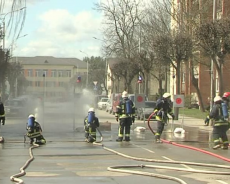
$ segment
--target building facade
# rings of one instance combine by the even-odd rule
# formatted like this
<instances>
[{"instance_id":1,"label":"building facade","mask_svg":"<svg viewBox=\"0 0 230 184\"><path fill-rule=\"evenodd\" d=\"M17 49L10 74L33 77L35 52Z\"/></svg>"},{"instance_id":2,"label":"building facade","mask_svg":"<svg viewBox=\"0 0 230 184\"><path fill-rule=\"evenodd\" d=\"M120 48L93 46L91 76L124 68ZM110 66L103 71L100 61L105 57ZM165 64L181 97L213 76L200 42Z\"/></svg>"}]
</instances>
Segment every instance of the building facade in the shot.
<instances>
[{"instance_id":1,"label":"building facade","mask_svg":"<svg viewBox=\"0 0 230 184\"><path fill-rule=\"evenodd\" d=\"M202 23L201 22L217 20L220 19L225 18L230 15L230 0L172 0L172 17L171 26L173 31L177 31L182 24L186 22L185 17L191 16L192 19L198 24ZM194 66L194 75L198 82L198 86L200 90L203 103L205 107L209 106L210 102L211 93L213 93L213 97L219 93L219 89L218 76L214 65L213 70L213 82L214 90L215 91L211 92L211 70L208 65L200 64L199 63L210 63L211 59L199 51L196 51L196 56L198 63ZM188 62L182 64L181 71L181 88L180 94L184 94L186 96L191 96L193 104L194 103L200 104L197 94L196 90L192 83L192 77L190 71L190 63ZM230 91L230 83L227 81L230 77L230 60L229 56L227 56L224 63L222 71L223 71L223 80L225 88L223 89L226 91ZM175 71L172 69L170 73L170 91L173 95L177 93L175 90L176 80L173 76L175 75ZM213 2L216 2L216 6L214 6Z\"/></svg>"},{"instance_id":2,"label":"building facade","mask_svg":"<svg viewBox=\"0 0 230 184\"><path fill-rule=\"evenodd\" d=\"M76 84L79 75L82 79L86 78L87 72L87 64L84 62L76 58L57 58L50 56L37 56L35 57L13 57L11 62L18 62L22 65L23 69L23 74L27 81L27 87L25 93L29 95L34 95L46 98L48 100L64 98L68 98L69 95L72 94L74 87L76 92L82 89ZM81 85L82 83L87 80L82 80Z\"/></svg>"}]
</instances>

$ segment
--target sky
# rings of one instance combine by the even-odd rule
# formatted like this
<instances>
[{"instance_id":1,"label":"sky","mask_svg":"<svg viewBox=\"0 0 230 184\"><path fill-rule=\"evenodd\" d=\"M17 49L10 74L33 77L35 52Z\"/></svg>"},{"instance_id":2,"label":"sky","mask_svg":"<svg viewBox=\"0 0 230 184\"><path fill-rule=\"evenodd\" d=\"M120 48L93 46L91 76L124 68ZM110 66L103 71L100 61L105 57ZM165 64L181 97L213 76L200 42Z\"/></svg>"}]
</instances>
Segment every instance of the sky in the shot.
<instances>
[{"instance_id":1,"label":"sky","mask_svg":"<svg viewBox=\"0 0 230 184\"><path fill-rule=\"evenodd\" d=\"M102 56L101 50L102 40L102 33L101 29L102 25L102 18L101 13L93 9L95 4L100 0L26 0L26 17L24 26L18 39L13 43L13 56L33 57L34 56L50 56L68 58L77 58L82 60L85 57L98 56ZM6 48L10 46L10 41L6 39ZM95 40L93 37L99 38Z\"/></svg>"}]
</instances>

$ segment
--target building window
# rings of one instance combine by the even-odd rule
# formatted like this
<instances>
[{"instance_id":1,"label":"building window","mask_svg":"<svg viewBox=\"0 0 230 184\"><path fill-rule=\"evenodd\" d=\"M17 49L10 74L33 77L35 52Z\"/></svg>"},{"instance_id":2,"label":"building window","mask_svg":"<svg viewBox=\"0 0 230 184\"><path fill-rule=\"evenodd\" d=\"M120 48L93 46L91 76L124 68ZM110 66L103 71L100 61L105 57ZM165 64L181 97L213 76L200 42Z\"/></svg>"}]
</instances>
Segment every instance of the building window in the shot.
<instances>
[{"instance_id":1,"label":"building window","mask_svg":"<svg viewBox=\"0 0 230 184\"><path fill-rule=\"evenodd\" d=\"M64 82L59 82L59 87L64 87Z\"/></svg>"},{"instance_id":2,"label":"building window","mask_svg":"<svg viewBox=\"0 0 230 184\"><path fill-rule=\"evenodd\" d=\"M57 71L56 70L52 70L51 73L51 77L57 77Z\"/></svg>"},{"instance_id":3,"label":"building window","mask_svg":"<svg viewBox=\"0 0 230 184\"><path fill-rule=\"evenodd\" d=\"M43 75L44 77L48 77L48 70L43 70Z\"/></svg>"},{"instance_id":4,"label":"building window","mask_svg":"<svg viewBox=\"0 0 230 184\"><path fill-rule=\"evenodd\" d=\"M35 85L36 87L40 87L40 81L35 81Z\"/></svg>"},{"instance_id":5,"label":"building window","mask_svg":"<svg viewBox=\"0 0 230 184\"><path fill-rule=\"evenodd\" d=\"M182 75L182 83L185 83L185 72L183 72Z\"/></svg>"},{"instance_id":6,"label":"building window","mask_svg":"<svg viewBox=\"0 0 230 184\"><path fill-rule=\"evenodd\" d=\"M217 5L216 3L217 7L217 12L222 12L222 6L223 2L222 1L224 0L217 0Z\"/></svg>"},{"instance_id":7,"label":"building window","mask_svg":"<svg viewBox=\"0 0 230 184\"><path fill-rule=\"evenodd\" d=\"M219 90L219 83L218 74L216 77L216 91L218 94Z\"/></svg>"},{"instance_id":8,"label":"building window","mask_svg":"<svg viewBox=\"0 0 230 184\"><path fill-rule=\"evenodd\" d=\"M60 70L58 72L58 77L63 77L63 72L64 71Z\"/></svg>"},{"instance_id":9,"label":"building window","mask_svg":"<svg viewBox=\"0 0 230 184\"><path fill-rule=\"evenodd\" d=\"M66 70L66 77L71 77L71 71L70 70Z\"/></svg>"},{"instance_id":10,"label":"building window","mask_svg":"<svg viewBox=\"0 0 230 184\"><path fill-rule=\"evenodd\" d=\"M28 77L33 77L33 70L32 69L28 69Z\"/></svg>"},{"instance_id":11,"label":"building window","mask_svg":"<svg viewBox=\"0 0 230 184\"><path fill-rule=\"evenodd\" d=\"M38 77L42 77L43 75L43 71L41 70L36 70L35 72L35 76Z\"/></svg>"}]
</instances>

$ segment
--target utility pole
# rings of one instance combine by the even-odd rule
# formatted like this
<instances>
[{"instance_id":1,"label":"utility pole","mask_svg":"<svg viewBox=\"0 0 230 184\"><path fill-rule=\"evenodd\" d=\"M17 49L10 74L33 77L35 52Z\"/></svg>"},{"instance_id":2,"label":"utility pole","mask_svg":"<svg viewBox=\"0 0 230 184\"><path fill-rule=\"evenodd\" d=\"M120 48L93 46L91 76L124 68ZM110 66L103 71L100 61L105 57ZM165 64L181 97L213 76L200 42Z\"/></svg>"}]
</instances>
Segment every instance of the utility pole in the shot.
<instances>
[{"instance_id":1,"label":"utility pole","mask_svg":"<svg viewBox=\"0 0 230 184\"><path fill-rule=\"evenodd\" d=\"M211 84L210 89L211 87L210 92L210 112L213 105L213 100L214 96L213 92L214 82L213 67L213 59L211 59L211 72L210 70L211 74ZM216 20L216 18L217 12L216 14L217 10L217 1L215 0L213 0L213 22L217 21Z\"/></svg>"}]
</instances>

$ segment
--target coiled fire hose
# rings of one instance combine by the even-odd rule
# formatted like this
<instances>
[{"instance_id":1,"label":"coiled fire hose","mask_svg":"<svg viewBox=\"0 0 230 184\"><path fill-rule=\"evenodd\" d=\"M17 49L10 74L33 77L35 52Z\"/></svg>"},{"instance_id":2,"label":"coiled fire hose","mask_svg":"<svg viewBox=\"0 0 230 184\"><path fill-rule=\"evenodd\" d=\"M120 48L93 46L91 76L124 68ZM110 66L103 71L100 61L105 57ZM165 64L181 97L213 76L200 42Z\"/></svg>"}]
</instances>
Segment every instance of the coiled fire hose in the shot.
<instances>
[{"instance_id":1,"label":"coiled fire hose","mask_svg":"<svg viewBox=\"0 0 230 184\"><path fill-rule=\"evenodd\" d=\"M98 143L94 143L97 145L104 147L102 148L113 153L120 156L138 161L152 162L157 163L178 164L190 165L203 167L207 167L214 168L214 171L210 170L203 170L187 168L170 167L166 166L146 165L140 164L142 165L123 165L111 166L106 169L113 172L118 172L125 173L141 175L154 177L162 179L166 179L175 181L178 183L183 184L187 184L187 183L179 178L166 175L159 174L147 172L128 170L126 169L129 168L144 168L163 169L172 170L196 173L209 174L229 175L230 171L215 171L217 167L218 168L230 170L230 166L222 165L210 164L202 163L190 162L178 161L164 160L160 160L144 158L130 156L116 151L112 149L108 148L102 144ZM213 154L207 151L203 150L201 152L214 156L230 163L230 159L225 158L215 154ZM155 134L155 132L154 132L149 124L149 122L154 113L152 113L149 118L148 121L148 125L153 134ZM197 149L193 147L185 146L184 145L180 147L183 147L199 151L202 149ZM172 144L174 143L164 140L163 139L164 142ZM179 146L179 144L174 144L175 145Z\"/></svg>"},{"instance_id":2,"label":"coiled fire hose","mask_svg":"<svg viewBox=\"0 0 230 184\"><path fill-rule=\"evenodd\" d=\"M33 152L32 154L32 149L37 148L40 146L37 144L32 144L34 145L29 148L30 159L28 159L24 165L20 168L20 172L17 174L11 176L10 179L11 181L16 182L19 184L23 184L24 183L22 179L19 179L19 177L21 177L25 175L26 174L25 170L34 159Z\"/></svg>"}]
</instances>

